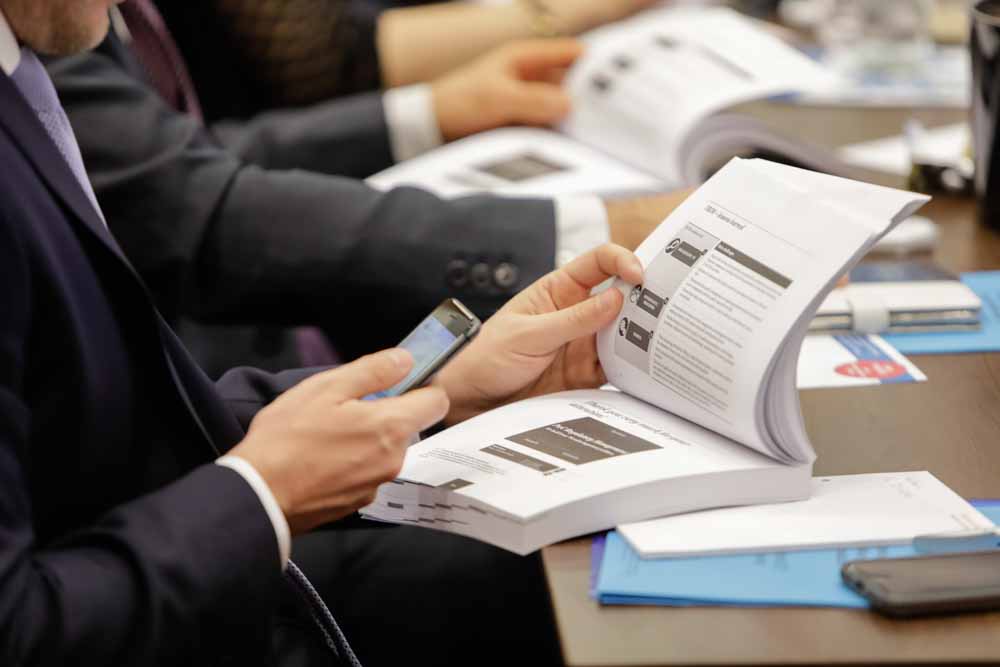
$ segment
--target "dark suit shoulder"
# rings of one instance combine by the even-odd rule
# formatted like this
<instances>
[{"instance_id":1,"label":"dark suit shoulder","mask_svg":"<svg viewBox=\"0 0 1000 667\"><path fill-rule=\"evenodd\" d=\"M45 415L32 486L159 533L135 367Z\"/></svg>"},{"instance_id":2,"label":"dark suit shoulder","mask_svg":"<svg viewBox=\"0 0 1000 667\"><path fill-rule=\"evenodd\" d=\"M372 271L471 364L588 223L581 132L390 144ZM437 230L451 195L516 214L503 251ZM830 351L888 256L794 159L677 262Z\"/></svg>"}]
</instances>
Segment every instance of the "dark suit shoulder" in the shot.
<instances>
[{"instance_id":1,"label":"dark suit shoulder","mask_svg":"<svg viewBox=\"0 0 1000 667\"><path fill-rule=\"evenodd\" d=\"M67 168L42 128L5 94L10 82L0 78L0 281L0 582L0 665L210 664L230 644L248 647L241 664L260 664L266 651L268 617L282 588L275 531L253 490L233 471L205 463L211 454L167 369L161 329L137 278L107 240L93 231L74 200L85 199L79 191L67 191ZM172 355L209 428L231 417L219 397L208 390L196 395L198 370L180 355ZM219 619L248 632L234 638ZM212 430L221 441L228 434Z\"/></svg>"}]
</instances>

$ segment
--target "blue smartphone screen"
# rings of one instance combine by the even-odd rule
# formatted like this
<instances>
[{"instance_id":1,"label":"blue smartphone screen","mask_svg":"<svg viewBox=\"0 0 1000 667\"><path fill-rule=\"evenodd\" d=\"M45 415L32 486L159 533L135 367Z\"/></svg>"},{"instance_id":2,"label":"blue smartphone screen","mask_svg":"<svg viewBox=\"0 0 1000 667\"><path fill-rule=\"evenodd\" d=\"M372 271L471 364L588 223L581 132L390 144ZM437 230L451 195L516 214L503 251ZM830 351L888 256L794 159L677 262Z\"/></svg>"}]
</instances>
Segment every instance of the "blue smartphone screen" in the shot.
<instances>
[{"instance_id":1,"label":"blue smartphone screen","mask_svg":"<svg viewBox=\"0 0 1000 667\"><path fill-rule=\"evenodd\" d=\"M381 398L395 396L442 355L450 349L458 337L434 316L429 316L400 343L399 347L406 349L411 353L414 359L414 365L410 372L401 382L386 390L373 394L368 398Z\"/></svg>"}]
</instances>

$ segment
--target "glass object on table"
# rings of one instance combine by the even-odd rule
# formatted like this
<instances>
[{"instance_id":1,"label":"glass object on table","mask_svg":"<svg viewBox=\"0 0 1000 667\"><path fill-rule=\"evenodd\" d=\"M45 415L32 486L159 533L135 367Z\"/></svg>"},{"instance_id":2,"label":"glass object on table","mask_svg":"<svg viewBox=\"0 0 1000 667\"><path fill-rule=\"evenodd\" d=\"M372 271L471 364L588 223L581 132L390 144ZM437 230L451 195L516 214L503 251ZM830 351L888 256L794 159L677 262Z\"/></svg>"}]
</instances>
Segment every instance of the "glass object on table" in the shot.
<instances>
[{"instance_id":1,"label":"glass object on table","mask_svg":"<svg viewBox=\"0 0 1000 667\"><path fill-rule=\"evenodd\" d=\"M827 63L838 72L854 79L876 76L889 76L918 72L933 54L935 48L928 29L934 0L827 0L828 12L826 19L819 24L816 31L818 40L825 50Z\"/></svg>"}]
</instances>

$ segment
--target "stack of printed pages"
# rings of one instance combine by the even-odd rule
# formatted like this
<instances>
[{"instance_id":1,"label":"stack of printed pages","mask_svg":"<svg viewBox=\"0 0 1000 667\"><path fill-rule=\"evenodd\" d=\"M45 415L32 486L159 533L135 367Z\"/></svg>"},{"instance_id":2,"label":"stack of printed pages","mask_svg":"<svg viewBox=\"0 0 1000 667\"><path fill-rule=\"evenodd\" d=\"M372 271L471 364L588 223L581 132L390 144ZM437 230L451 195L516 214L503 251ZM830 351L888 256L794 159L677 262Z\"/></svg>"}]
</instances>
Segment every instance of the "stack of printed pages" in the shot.
<instances>
[{"instance_id":1,"label":"stack of printed pages","mask_svg":"<svg viewBox=\"0 0 1000 667\"><path fill-rule=\"evenodd\" d=\"M597 337L600 360L613 389L574 391L521 401L473 418L410 447L399 479L380 488L375 502L362 511L365 516L383 521L424 526L469 536L522 554L563 539L630 522L708 508L799 500L810 496L813 450L804 427L796 387L797 356L815 311L837 281L881 236L927 201L927 197L771 163L770 161L733 159L678 207L636 251L646 270L643 285L614 284L625 296L621 315Z\"/></svg>"}]
</instances>

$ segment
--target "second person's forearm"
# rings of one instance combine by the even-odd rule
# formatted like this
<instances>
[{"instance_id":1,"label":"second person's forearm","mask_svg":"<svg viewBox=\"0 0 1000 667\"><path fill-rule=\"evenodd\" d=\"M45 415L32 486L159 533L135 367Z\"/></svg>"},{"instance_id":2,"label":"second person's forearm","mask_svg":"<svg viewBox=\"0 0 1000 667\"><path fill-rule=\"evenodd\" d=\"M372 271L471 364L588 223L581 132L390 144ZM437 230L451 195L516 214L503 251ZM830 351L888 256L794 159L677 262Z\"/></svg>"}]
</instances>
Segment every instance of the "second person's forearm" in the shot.
<instances>
[{"instance_id":1,"label":"second person's forearm","mask_svg":"<svg viewBox=\"0 0 1000 667\"><path fill-rule=\"evenodd\" d=\"M506 42L536 36L534 19L530 7L518 2L497 6L459 3L436 4L419 7L395 9L384 12L379 19L376 40L384 86L390 87L428 81Z\"/></svg>"}]
</instances>

